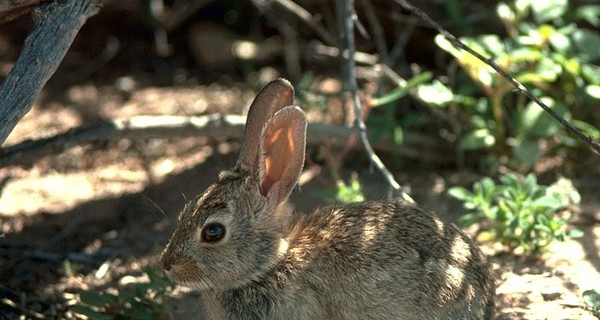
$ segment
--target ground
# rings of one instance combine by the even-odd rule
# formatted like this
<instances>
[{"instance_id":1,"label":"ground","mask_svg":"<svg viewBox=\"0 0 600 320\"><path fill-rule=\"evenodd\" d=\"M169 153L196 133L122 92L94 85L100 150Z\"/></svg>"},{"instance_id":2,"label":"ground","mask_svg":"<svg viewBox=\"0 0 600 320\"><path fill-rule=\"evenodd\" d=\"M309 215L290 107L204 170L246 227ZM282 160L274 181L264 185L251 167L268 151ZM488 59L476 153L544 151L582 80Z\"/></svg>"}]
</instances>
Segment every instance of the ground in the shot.
<instances>
[{"instance_id":1,"label":"ground","mask_svg":"<svg viewBox=\"0 0 600 320\"><path fill-rule=\"evenodd\" d=\"M102 290L113 287L126 276L140 276L143 266L154 266L174 227L177 214L186 201L201 191L216 178L218 171L233 166L240 143L235 139L216 141L198 137L138 141L127 140L74 147L61 154L41 158L29 166L0 168L0 233L0 297L0 318L55 318L72 317L68 310L79 292L87 290ZM597 319L581 300L582 291L600 286L600 223L600 204L595 183L580 185L584 203L572 225L586 232L583 238L558 244L539 259L528 259L510 254L496 244L480 243L493 266L497 285L497 319ZM226 87L222 86L147 87L135 91L126 97L112 86L78 85L61 94L45 91L32 110L18 125L5 145L44 135L51 135L93 119L116 118L145 114L241 113L254 94L241 86ZM436 211L444 220L455 221L463 212L458 203L450 200L445 193L447 187L473 180L473 172L440 170L424 165L411 163L393 166L394 174L421 206ZM295 192L291 200L298 211L307 211L328 201L322 194L334 187L330 172L322 163L311 158L315 153L310 151L305 170L311 172L300 192ZM353 171L357 173L368 197L374 199L383 197L386 190L383 180L362 160L347 163L339 172L346 180ZM199 312L195 294L184 289L177 289L168 307L176 319L188 319ZM71 270L66 270L64 260L72 261ZM468 230L472 236L476 236L476 227Z\"/></svg>"}]
</instances>

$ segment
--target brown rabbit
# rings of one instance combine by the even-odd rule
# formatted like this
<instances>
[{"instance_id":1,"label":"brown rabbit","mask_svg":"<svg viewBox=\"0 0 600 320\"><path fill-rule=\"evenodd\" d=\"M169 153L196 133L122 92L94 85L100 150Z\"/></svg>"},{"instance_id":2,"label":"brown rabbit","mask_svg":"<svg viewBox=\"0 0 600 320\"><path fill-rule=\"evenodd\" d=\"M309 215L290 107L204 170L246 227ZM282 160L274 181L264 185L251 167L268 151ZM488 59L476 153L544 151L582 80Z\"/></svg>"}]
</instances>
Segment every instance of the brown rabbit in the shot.
<instances>
[{"instance_id":1,"label":"brown rabbit","mask_svg":"<svg viewBox=\"0 0 600 320\"><path fill-rule=\"evenodd\" d=\"M293 88L286 80L278 79L268 84L257 96L250 108L239 161L232 170L221 173L218 180L196 199L187 204L180 216L177 227L161 257L162 265L169 277L178 283L199 290L209 319L493 319L495 280L482 254L474 242L455 226L445 224L435 215L398 200L370 202L322 208L307 214L293 214L284 204L295 186L303 166L307 123L305 112L293 105Z\"/></svg>"}]
</instances>

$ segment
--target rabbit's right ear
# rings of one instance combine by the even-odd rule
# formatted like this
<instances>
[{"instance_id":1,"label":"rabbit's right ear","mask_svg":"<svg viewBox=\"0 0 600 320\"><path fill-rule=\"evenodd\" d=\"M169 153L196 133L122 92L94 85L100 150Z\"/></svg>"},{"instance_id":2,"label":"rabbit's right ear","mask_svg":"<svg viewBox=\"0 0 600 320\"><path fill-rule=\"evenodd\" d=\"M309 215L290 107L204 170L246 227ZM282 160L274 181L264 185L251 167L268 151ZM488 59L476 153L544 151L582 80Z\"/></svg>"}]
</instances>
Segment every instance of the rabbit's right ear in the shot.
<instances>
[{"instance_id":1,"label":"rabbit's right ear","mask_svg":"<svg viewBox=\"0 0 600 320\"><path fill-rule=\"evenodd\" d=\"M264 129L261 137L257 162L253 172L258 173L260 193L267 198L267 201L275 205L286 201L295 186L303 168L305 156L307 119L305 114L298 106L288 106L277 112L268 123Z\"/></svg>"},{"instance_id":2,"label":"rabbit's right ear","mask_svg":"<svg viewBox=\"0 0 600 320\"><path fill-rule=\"evenodd\" d=\"M286 79L280 78L267 84L257 95L249 109L241 148L239 158L236 165L236 169L242 171L251 171L256 162L261 135L266 124L276 112L285 107L293 104L294 92L293 86Z\"/></svg>"}]
</instances>

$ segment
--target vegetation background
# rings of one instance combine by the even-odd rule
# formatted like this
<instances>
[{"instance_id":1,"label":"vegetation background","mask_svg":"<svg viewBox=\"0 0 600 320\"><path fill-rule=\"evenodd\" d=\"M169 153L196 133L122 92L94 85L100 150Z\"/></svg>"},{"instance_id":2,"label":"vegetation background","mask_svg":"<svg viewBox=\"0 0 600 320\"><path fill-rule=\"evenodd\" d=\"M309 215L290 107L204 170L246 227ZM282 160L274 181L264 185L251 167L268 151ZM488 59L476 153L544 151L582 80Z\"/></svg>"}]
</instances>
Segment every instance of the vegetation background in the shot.
<instances>
[{"instance_id":1,"label":"vegetation background","mask_svg":"<svg viewBox=\"0 0 600 320\"><path fill-rule=\"evenodd\" d=\"M444 220L460 223L481 243L497 274L497 319L597 319L600 308L600 168L597 155L480 61L456 49L433 28L393 0L361 0L356 2L356 74L361 104L371 143L393 176L420 206L436 211ZM0 150L0 163L12 145L59 134L75 127L92 128L96 124L143 115L163 116L244 115L256 91L275 77L287 77L296 86L296 102L308 112L316 140L309 145L301 189L291 199L299 213L327 203L385 198L391 187L374 167L356 135L346 133L355 120L344 54L343 29L337 1L307 0L247 1L151 0L147 1L105 1L103 8L83 26L55 75ZM217 127L209 134L191 136L158 130L154 138L103 137L4 165L0 169L0 319L127 318L185 319L199 314L195 293L171 285L156 264L183 204L215 179L218 171L233 166L239 146L239 135ZM600 4L596 0L497 1L424 0L414 4L480 54L491 57L556 112L592 139L600 141ZM33 25L29 14L0 25L0 78L5 78L12 68ZM166 125L164 117L153 117L154 125Z\"/></svg>"}]
</instances>

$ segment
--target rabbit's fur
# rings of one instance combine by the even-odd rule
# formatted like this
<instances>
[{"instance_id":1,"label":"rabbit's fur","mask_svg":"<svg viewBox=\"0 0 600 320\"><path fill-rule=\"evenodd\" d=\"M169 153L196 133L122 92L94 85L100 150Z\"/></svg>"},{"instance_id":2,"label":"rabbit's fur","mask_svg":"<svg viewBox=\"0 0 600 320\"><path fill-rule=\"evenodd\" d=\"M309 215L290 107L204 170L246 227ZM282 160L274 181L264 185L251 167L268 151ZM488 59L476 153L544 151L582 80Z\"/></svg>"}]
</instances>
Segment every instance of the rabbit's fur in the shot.
<instances>
[{"instance_id":1,"label":"rabbit's fur","mask_svg":"<svg viewBox=\"0 0 600 320\"><path fill-rule=\"evenodd\" d=\"M307 214L293 213L284 203L294 187L303 166L307 117L298 107L293 107L293 88L286 80L278 79L267 85L257 96L250 109L240 157L234 169L221 173L218 180L196 199L187 204L180 216L176 230L161 257L162 264L168 275L178 283L200 290L204 306L210 319L493 319L495 280L482 254L475 244L454 225L444 223L434 215L398 200L370 202L323 208ZM217 241L209 237L216 234Z\"/></svg>"}]
</instances>

